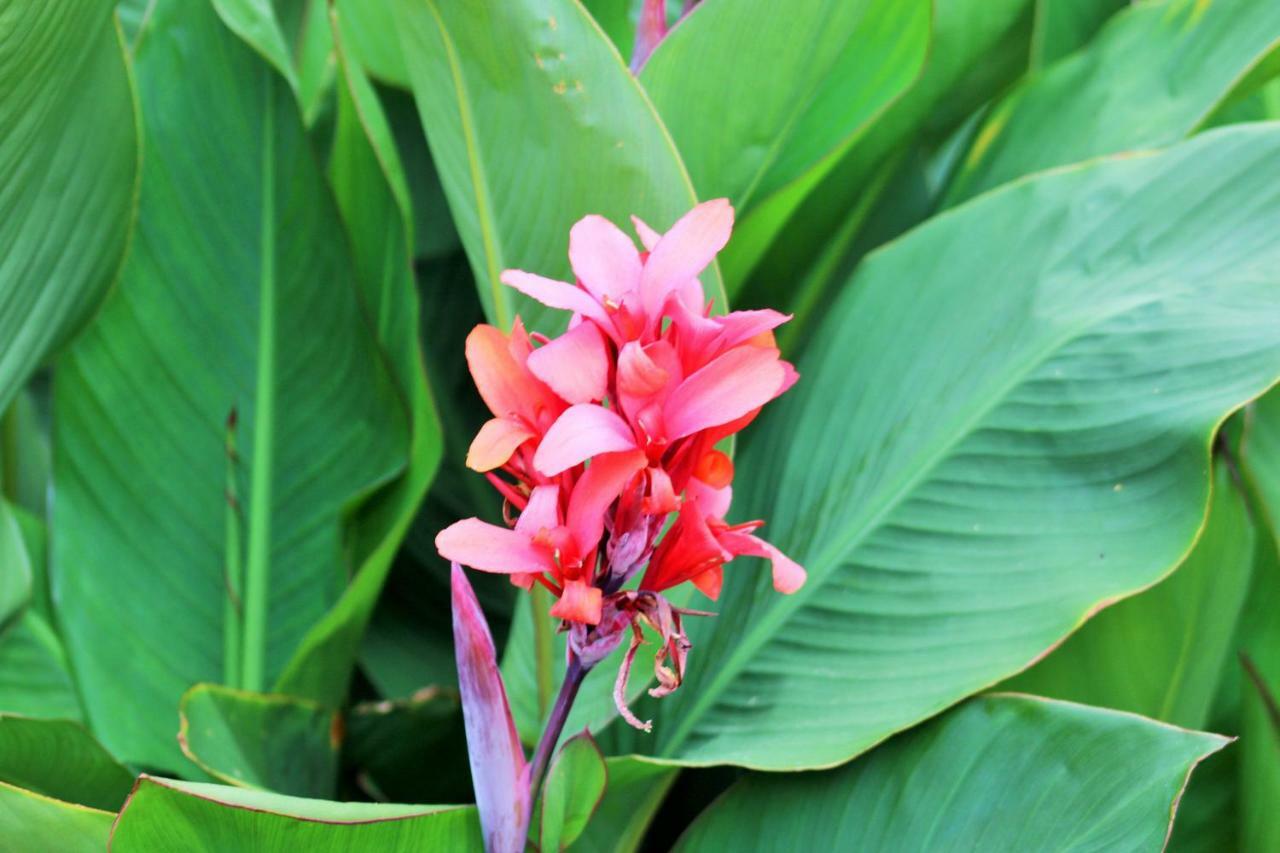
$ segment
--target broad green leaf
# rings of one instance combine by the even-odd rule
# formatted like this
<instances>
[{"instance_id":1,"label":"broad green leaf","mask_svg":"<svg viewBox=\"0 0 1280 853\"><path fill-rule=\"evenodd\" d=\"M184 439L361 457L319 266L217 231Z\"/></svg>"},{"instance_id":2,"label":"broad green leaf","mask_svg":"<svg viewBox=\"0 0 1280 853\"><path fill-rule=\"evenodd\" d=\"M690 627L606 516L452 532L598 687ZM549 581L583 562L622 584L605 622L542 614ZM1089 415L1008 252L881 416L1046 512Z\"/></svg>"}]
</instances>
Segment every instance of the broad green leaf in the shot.
<instances>
[{"instance_id":1,"label":"broad green leaf","mask_svg":"<svg viewBox=\"0 0 1280 853\"><path fill-rule=\"evenodd\" d=\"M295 697L252 693L202 683L184 693L179 709L181 723L178 738L186 756L219 781L239 786L301 796L332 797L337 770L337 753L340 725L335 711Z\"/></svg>"},{"instance_id":2,"label":"broad green leaf","mask_svg":"<svg viewBox=\"0 0 1280 853\"><path fill-rule=\"evenodd\" d=\"M910 851L1035 850L1159 850L1163 846L1188 775L1200 760L1222 748L1229 740L1216 735L1183 730L1123 713L1015 694L981 696L837 770L804 774L752 775L732 787L687 830L676 850L883 850Z\"/></svg>"},{"instance_id":3,"label":"broad green leaf","mask_svg":"<svg viewBox=\"0 0 1280 853\"><path fill-rule=\"evenodd\" d=\"M742 210L795 181L824 157L852 140L869 121L914 81L923 67L929 40L930 4L925 0L794 0L783 8L768 0L707 3L694 11L659 44L639 75L677 144L701 197L727 197Z\"/></svg>"},{"instance_id":4,"label":"broad green leaf","mask_svg":"<svg viewBox=\"0 0 1280 853\"><path fill-rule=\"evenodd\" d=\"M585 731L566 740L552 762L542 787L537 808L537 835L542 853L554 853L565 849L580 837L605 794L608 775L605 759L589 733Z\"/></svg>"},{"instance_id":5,"label":"broad green leaf","mask_svg":"<svg viewBox=\"0 0 1280 853\"><path fill-rule=\"evenodd\" d=\"M0 634L19 617L31 597L33 571L26 543L14 509L0 497Z\"/></svg>"},{"instance_id":6,"label":"broad green leaf","mask_svg":"<svg viewBox=\"0 0 1280 853\"><path fill-rule=\"evenodd\" d=\"M355 551L361 566L337 605L309 634L279 684L282 691L313 698L335 707L342 702L363 634L396 555L439 464L443 446L441 426L428 385L419 340L420 305L412 268L413 227L409 193L391 131L373 89L335 31L339 60L338 113L334 147L329 163L329 176L351 243L363 302L373 317L377 342L388 357L394 379L409 404L411 427L408 467L392 485L374 498L356 520Z\"/></svg>"},{"instance_id":7,"label":"broad green leaf","mask_svg":"<svg viewBox=\"0 0 1280 853\"><path fill-rule=\"evenodd\" d=\"M276 13L275 0L209 0L225 25L270 64L286 80L296 93L300 88L294 60L286 33ZM298 6L303 0L287 0L280 5Z\"/></svg>"},{"instance_id":8,"label":"broad green leaf","mask_svg":"<svg viewBox=\"0 0 1280 853\"><path fill-rule=\"evenodd\" d=\"M1129 0L1039 0L1036 4L1036 17L1031 46L1031 62L1033 68L1043 68L1085 45L1110 17L1129 4Z\"/></svg>"},{"instance_id":9,"label":"broad green leaf","mask_svg":"<svg viewBox=\"0 0 1280 853\"><path fill-rule=\"evenodd\" d=\"M342 522L354 506L403 467L407 436L403 403L367 323L341 221L307 142L293 95L276 73L226 28L205 3L158 0L134 57L147 147L138 230L120 289L62 365L55 382L55 475L58 485L53 511L53 580L66 642L95 731L112 752L128 762L172 770L185 765L173 733L179 696L194 683L219 681L259 692L275 682L311 627L336 605L349 578L342 548Z\"/></svg>"},{"instance_id":10,"label":"broad green leaf","mask_svg":"<svg viewBox=\"0 0 1280 853\"><path fill-rule=\"evenodd\" d=\"M949 206L1025 174L1101 155L1173 144L1200 127L1255 67L1265 67L1269 56L1280 57L1280 4L1245 0L1155 0L1136 4L1114 18L1086 49L1030 78L992 109L946 199Z\"/></svg>"},{"instance_id":11,"label":"broad green leaf","mask_svg":"<svg viewBox=\"0 0 1280 853\"><path fill-rule=\"evenodd\" d=\"M122 806L133 784L133 775L107 752L80 723L67 720L45 720L5 714L0 716L0 781L38 794L89 807L114 812Z\"/></svg>"},{"instance_id":12,"label":"broad green leaf","mask_svg":"<svg viewBox=\"0 0 1280 853\"><path fill-rule=\"evenodd\" d=\"M43 520L50 481L50 455L47 438L47 432L30 387L15 394L7 411L0 413L0 496L14 505Z\"/></svg>"},{"instance_id":13,"label":"broad green leaf","mask_svg":"<svg viewBox=\"0 0 1280 853\"><path fill-rule=\"evenodd\" d=\"M639 760L633 757L611 757L606 759L608 782L604 796L593 819L571 849L577 853L632 853L640 849L644 834L678 773L676 769Z\"/></svg>"},{"instance_id":14,"label":"broad green leaf","mask_svg":"<svg viewBox=\"0 0 1280 853\"><path fill-rule=\"evenodd\" d=\"M92 316L118 272L134 217L137 188L138 149L132 93L121 41L109 4L95 0L68 0L58 3L0 0L0 21L4 21L0 51L0 217L0 413L42 360L63 344Z\"/></svg>"},{"instance_id":15,"label":"broad green leaf","mask_svg":"<svg viewBox=\"0 0 1280 853\"><path fill-rule=\"evenodd\" d=\"M29 608L14 626L0 635L0 712L56 719L78 720L83 717L76 689L69 671L62 643L44 618Z\"/></svg>"},{"instance_id":16,"label":"broad green leaf","mask_svg":"<svg viewBox=\"0 0 1280 853\"><path fill-rule=\"evenodd\" d=\"M795 273L832 254L831 264L838 263L859 231L900 158L917 140L938 141L1025 70L1032 0L935 0L929 49L923 72L902 97L890 105L848 149L770 199L748 215L722 257L726 280L737 286L759 263L759 269L747 289L762 303L781 308L798 303L809 295L795 292ZM770 244L769 239L782 222L786 230Z\"/></svg>"},{"instance_id":17,"label":"broad green leaf","mask_svg":"<svg viewBox=\"0 0 1280 853\"><path fill-rule=\"evenodd\" d=\"M576 0L513 0L496 5L483 0L394 0L404 56L431 150L472 268L486 314L498 327L509 327L518 312L530 329L550 334L565 327L567 313L543 307L498 282L502 270L515 267L551 277L568 278L567 243L571 224L588 213L601 214L624 226L633 213L662 231L695 204L695 195L676 150L648 100L611 43ZM703 279L721 307L725 303L717 269L713 266Z\"/></svg>"},{"instance_id":18,"label":"broad green leaf","mask_svg":"<svg viewBox=\"0 0 1280 853\"><path fill-rule=\"evenodd\" d=\"M589 11L596 22L614 44L622 57L629 62L632 56L636 27L643 0L582 0L583 6ZM674 4L668 4L668 14Z\"/></svg>"},{"instance_id":19,"label":"broad green leaf","mask_svg":"<svg viewBox=\"0 0 1280 853\"><path fill-rule=\"evenodd\" d=\"M111 832L112 853L150 853L161 850L180 850L186 853L224 853L243 850L258 853L290 853L301 850L311 853L338 853L357 849L393 853L427 850L480 851L482 847L478 821L472 807L420 806L314 800L225 786L182 782L143 775Z\"/></svg>"},{"instance_id":20,"label":"broad green leaf","mask_svg":"<svg viewBox=\"0 0 1280 853\"><path fill-rule=\"evenodd\" d=\"M1227 465L1218 464L1207 524L1192 552L1174 573L1155 587L1103 610L1043 661L1007 684L1010 689L1130 711L1189 728L1205 728L1209 723L1209 709L1224 668L1238 666L1232 647L1236 624L1249 584L1254 554L1254 533L1247 507Z\"/></svg>"},{"instance_id":21,"label":"broad green leaf","mask_svg":"<svg viewBox=\"0 0 1280 853\"><path fill-rule=\"evenodd\" d=\"M1275 390L1260 398L1249 413L1249 426L1243 456L1243 464L1252 486L1260 499L1263 511L1262 521L1280 546L1280 390Z\"/></svg>"},{"instance_id":22,"label":"broad green leaf","mask_svg":"<svg viewBox=\"0 0 1280 853\"><path fill-rule=\"evenodd\" d=\"M106 847L115 815L111 812L90 808L34 793L0 781L0 846L14 850L55 850L59 853L101 853Z\"/></svg>"},{"instance_id":23,"label":"broad green leaf","mask_svg":"<svg viewBox=\"0 0 1280 853\"><path fill-rule=\"evenodd\" d=\"M805 350L798 386L764 414L737 462L739 517L768 519L764 535L808 569L808 583L790 597L772 592L767 572L747 563L729 570L715 620L691 621L692 650L682 688L661 702L649 751L690 764L734 763L773 769L830 766L1030 665L1107 601L1128 595L1165 577L1191 547L1207 510L1209 438L1226 416L1280 378L1279 270L1280 187L1258 182L1255 175L1280 167L1280 126L1249 125L1207 133L1162 154L1102 161L1022 181L933 220L865 260Z\"/></svg>"}]
</instances>

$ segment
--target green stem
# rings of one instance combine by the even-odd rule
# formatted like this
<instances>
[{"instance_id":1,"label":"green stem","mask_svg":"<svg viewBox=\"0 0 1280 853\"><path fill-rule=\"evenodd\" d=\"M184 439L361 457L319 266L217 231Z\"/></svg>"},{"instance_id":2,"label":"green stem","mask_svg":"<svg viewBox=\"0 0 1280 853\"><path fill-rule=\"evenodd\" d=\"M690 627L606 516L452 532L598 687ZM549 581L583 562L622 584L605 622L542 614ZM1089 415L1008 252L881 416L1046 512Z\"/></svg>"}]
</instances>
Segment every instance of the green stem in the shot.
<instances>
[{"instance_id":1,"label":"green stem","mask_svg":"<svg viewBox=\"0 0 1280 853\"><path fill-rule=\"evenodd\" d=\"M545 616L551 605L548 591L539 584L535 584L532 589L531 604L534 629L535 659L535 668L539 719L545 718L552 701L554 686L553 666L554 662L554 649L551 623Z\"/></svg>"},{"instance_id":2,"label":"green stem","mask_svg":"<svg viewBox=\"0 0 1280 853\"><path fill-rule=\"evenodd\" d=\"M273 82L266 86L263 128L262 199L260 242L261 261L257 377L254 417L254 433L244 606L243 688L260 693L265 686L267 623L268 619L273 459L275 344L274 163Z\"/></svg>"}]
</instances>

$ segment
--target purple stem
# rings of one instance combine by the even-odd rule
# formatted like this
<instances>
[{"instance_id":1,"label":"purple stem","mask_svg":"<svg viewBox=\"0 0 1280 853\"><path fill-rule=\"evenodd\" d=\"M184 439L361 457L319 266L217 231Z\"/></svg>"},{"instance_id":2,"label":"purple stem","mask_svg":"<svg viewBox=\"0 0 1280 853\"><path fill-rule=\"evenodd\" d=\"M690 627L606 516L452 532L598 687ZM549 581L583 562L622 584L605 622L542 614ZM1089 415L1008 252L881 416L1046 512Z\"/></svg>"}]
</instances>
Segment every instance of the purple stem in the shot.
<instances>
[{"instance_id":1,"label":"purple stem","mask_svg":"<svg viewBox=\"0 0 1280 853\"><path fill-rule=\"evenodd\" d=\"M589 669L583 666L576 654L570 653L565 678L551 711L547 724L536 748L530 768L529 785L529 802L533 803L536 799L538 789L552 753L559 739L579 689Z\"/></svg>"}]
</instances>

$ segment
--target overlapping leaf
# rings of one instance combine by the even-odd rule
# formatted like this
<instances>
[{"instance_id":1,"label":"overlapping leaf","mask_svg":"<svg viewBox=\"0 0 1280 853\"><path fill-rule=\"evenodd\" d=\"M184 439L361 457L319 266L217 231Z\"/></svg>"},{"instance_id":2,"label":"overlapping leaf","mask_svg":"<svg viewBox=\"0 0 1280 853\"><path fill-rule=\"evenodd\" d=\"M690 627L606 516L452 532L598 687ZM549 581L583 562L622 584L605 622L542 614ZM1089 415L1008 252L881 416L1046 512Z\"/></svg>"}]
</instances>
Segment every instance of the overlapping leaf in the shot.
<instances>
[{"instance_id":1,"label":"overlapping leaf","mask_svg":"<svg viewBox=\"0 0 1280 853\"><path fill-rule=\"evenodd\" d=\"M996 694L975 699L845 767L822 773L751 776L735 785L691 826L676 849L680 851L747 849L762 851L849 849L919 851L1023 850L1157 850L1164 845L1182 788L1195 764L1228 743L1223 737L1174 728L1122 713L1014 694Z\"/></svg>"},{"instance_id":2,"label":"overlapping leaf","mask_svg":"<svg viewBox=\"0 0 1280 853\"><path fill-rule=\"evenodd\" d=\"M55 388L56 500L53 512L54 577L66 640L92 724L110 750L128 761L172 769L184 763L172 733L178 697L196 681L224 681L262 690L276 680L307 631L332 607L348 582L340 542L343 517L367 494L402 468L407 438L403 403L375 345L338 215L305 137L293 95L274 70L231 32L205 3L158 0L139 37L135 57L147 148L138 230L120 289L62 367Z\"/></svg>"},{"instance_id":3,"label":"overlapping leaf","mask_svg":"<svg viewBox=\"0 0 1280 853\"><path fill-rule=\"evenodd\" d=\"M91 0L52 3L0 0L4 34L0 41L0 205L0 393L1 413L40 361L85 323L109 288L120 266L134 214L138 152L132 95L121 44L109 4Z\"/></svg>"},{"instance_id":4,"label":"overlapping leaf","mask_svg":"<svg viewBox=\"0 0 1280 853\"><path fill-rule=\"evenodd\" d=\"M791 597L769 592L767 574L745 564L729 571L718 609L732 617L694 624L688 678L677 694L660 702L653 743L641 748L694 764L729 762L778 769L836 764L1034 661L1099 607L1162 579L1190 548L1206 512L1208 439L1225 416L1280 378L1280 293L1275 270L1280 268L1280 188L1255 180L1280 166L1280 127L1254 125L1207 133L1164 154L1104 161L1018 183L930 222L867 260L825 320L799 366L801 381L760 423L737 465L740 518L767 517L770 539L808 568L808 584Z\"/></svg>"}]
</instances>

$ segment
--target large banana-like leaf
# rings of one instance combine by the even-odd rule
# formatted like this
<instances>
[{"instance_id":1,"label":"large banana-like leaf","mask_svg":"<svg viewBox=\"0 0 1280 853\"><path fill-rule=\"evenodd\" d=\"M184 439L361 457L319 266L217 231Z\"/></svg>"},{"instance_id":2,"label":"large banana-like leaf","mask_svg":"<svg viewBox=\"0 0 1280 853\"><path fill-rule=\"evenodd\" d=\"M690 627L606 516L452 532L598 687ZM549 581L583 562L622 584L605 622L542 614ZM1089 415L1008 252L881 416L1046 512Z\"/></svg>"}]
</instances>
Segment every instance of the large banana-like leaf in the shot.
<instances>
[{"instance_id":1,"label":"large banana-like leaf","mask_svg":"<svg viewBox=\"0 0 1280 853\"><path fill-rule=\"evenodd\" d=\"M678 844L677 851L890 850L894 851L1055 850L1160 850L1167 838L1179 797L1195 764L1229 742L1224 737L1175 728L1123 713L1015 694L995 694L977 698L912 732L904 734L864 758L833 771L799 775L752 775L735 785L695 821Z\"/></svg>"},{"instance_id":2,"label":"large banana-like leaf","mask_svg":"<svg viewBox=\"0 0 1280 853\"><path fill-rule=\"evenodd\" d=\"M37 364L81 326L95 310L118 271L134 216L138 151L132 95L121 43L110 5L99 0L67 0L59 3L0 0L0 93L0 286L0 412L4 411Z\"/></svg>"},{"instance_id":3,"label":"large banana-like leaf","mask_svg":"<svg viewBox=\"0 0 1280 853\"><path fill-rule=\"evenodd\" d=\"M727 197L744 212L752 201L765 198L801 176L825 156L849 143L870 120L913 82L922 69L929 42L931 4L926 0L794 0L782 7L772 0L740 0L700 5L661 42L639 75L675 140L702 197Z\"/></svg>"},{"instance_id":4,"label":"large banana-like leaf","mask_svg":"<svg viewBox=\"0 0 1280 853\"><path fill-rule=\"evenodd\" d=\"M1187 554L1204 520L1209 494L1208 438L1228 413L1264 391L1280 376L1280 185L1256 179L1280 167L1280 125L1247 125L1208 133L1162 154L1101 161L1023 181L939 217L868 258L822 324L799 365L800 382L755 428L737 465L740 518L768 518L771 540L809 569L808 584L792 596L768 590L768 573L746 564L729 571L718 608L725 616L694 623L686 682L658 705L653 739L641 748L694 765L729 762L770 769L829 767L1032 663L1100 607L1160 580Z\"/></svg>"},{"instance_id":5,"label":"large banana-like leaf","mask_svg":"<svg viewBox=\"0 0 1280 853\"><path fill-rule=\"evenodd\" d=\"M221 681L260 691L276 680L310 627L335 604L348 581L341 548L342 521L352 507L403 466L406 435L404 405L376 347L339 217L304 134L293 94L276 72L226 28L206 1L158 0L138 39L135 57L147 149L138 230L120 289L59 371L55 391L54 578L66 640L92 726L112 752L131 762L171 769L184 763L173 732L178 698L198 681Z\"/></svg>"},{"instance_id":6,"label":"large banana-like leaf","mask_svg":"<svg viewBox=\"0 0 1280 853\"><path fill-rule=\"evenodd\" d=\"M550 334L565 327L567 314L543 307L498 282L504 268L521 268L552 277L568 278L567 235L572 224L587 213L601 214L624 226L632 213L663 231L696 202L693 190L675 147L644 92L627 70L619 54L577 0L449 0L394 0L404 55L432 152L459 232L475 273L481 300L491 322L507 328L518 312L530 328ZM718 270L711 268L703 278L723 306Z\"/></svg>"},{"instance_id":7,"label":"large banana-like leaf","mask_svg":"<svg viewBox=\"0 0 1280 853\"><path fill-rule=\"evenodd\" d=\"M106 847L115 815L111 812L84 806L32 792L0 781L0 839L6 842L15 841L23 846L13 849L56 850L60 853L101 853Z\"/></svg>"},{"instance_id":8,"label":"large banana-like leaf","mask_svg":"<svg viewBox=\"0 0 1280 853\"><path fill-rule=\"evenodd\" d=\"M1270 65L1280 58L1280 4L1253 0L1158 0L1136 4L1114 18L1087 48L1031 78L991 109L946 199L950 205L1025 174L1110 153L1172 144L1201 126L1242 81L1253 82L1252 72L1263 74L1277 70Z\"/></svg>"},{"instance_id":9,"label":"large banana-like leaf","mask_svg":"<svg viewBox=\"0 0 1280 853\"><path fill-rule=\"evenodd\" d=\"M340 853L353 850L374 850L394 853L429 850L478 851L483 849L474 807L396 805L364 802L338 802L300 798L225 786L182 782L142 775L110 832L112 853L152 853L163 850L190 853L223 853L240 850L262 853L292 853L303 850L313 853Z\"/></svg>"},{"instance_id":10,"label":"large banana-like leaf","mask_svg":"<svg viewBox=\"0 0 1280 853\"><path fill-rule=\"evenodd\" d=\"M1010 689L1130 711L1185 727L1202 729L1208 725L1210 708L1225 668L1238 666L1232 647L1236 625L1249 585L1254 556L1254 532L1244 500L1227 465L1216 466L1213 495L1207 525L1186 561L1154 588L1104 610L1044 660L1007 684Z\"/></svg>"},{"instance_id":11,"label":"large banana-like leaf","mask_svg":"<svg viewBox=\"0 0 1280 853\"><path fill-rule=\"evenodd\" d=\"M390 128L376 94L355 57L347 50L336 15L332 24L338 60L338 114L329 166L330 179L352 247L361 293L374 320L376 339L388 356L391 370L410 407L411 431L408 467L395 483L375 498L357 520L354 551L360 566L349 587L330 613L310 632L279 683L283 692L315 699L336 707L343 699L363 633L398 550L441 460L443 444L442 429L428 385L419 340L420 303L412 268L413 223L409 192Z\"/></svg>"}]
</instances>

